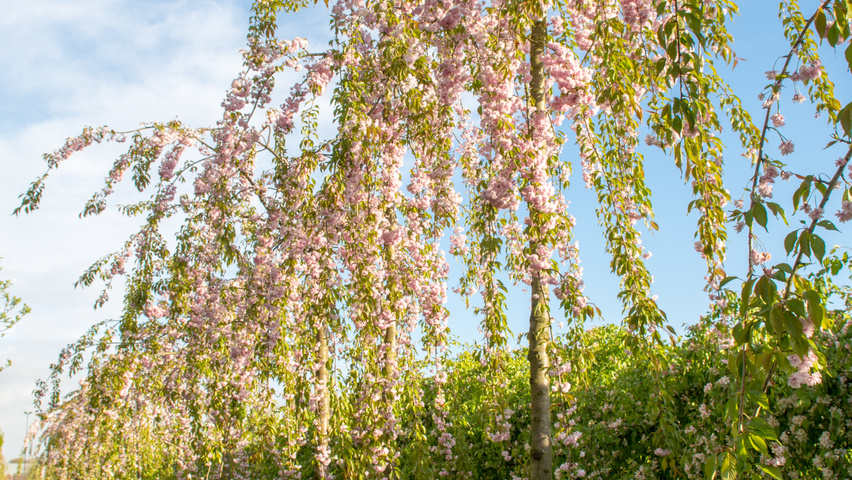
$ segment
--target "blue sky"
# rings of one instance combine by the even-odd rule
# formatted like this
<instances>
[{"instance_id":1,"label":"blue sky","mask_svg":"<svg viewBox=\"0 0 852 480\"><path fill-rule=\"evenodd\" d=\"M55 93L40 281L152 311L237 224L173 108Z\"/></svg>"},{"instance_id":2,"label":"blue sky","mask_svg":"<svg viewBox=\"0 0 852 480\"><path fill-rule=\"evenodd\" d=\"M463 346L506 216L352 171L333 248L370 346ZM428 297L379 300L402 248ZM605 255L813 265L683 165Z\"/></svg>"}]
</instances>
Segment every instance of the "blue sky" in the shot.
<instances>
[{"instance_id":1,"label":"blue sky","mask_svg":"<svg viewBox=\"0 0 852 480\"><path fill-rule=\"evenodd\" d=\"M77 216L88 196L97 190L119 150L118 146L99 146L69 160L49 181L41 210L22 219L10 216L19 195L44 168L41 155L56 148L86 125L131 129L143 122L176 118L196 126L213 124L220 115L220 103L233 77L240 71L250 1L202 0L134 2L127 0L7 0L0 22L0 117L0 170L0 253L3 259L1 278L14 281L13 293L31 305L34 312L0 341L0 360L10 358L15 364L0 375L0 428L6 434L5 457L18 457L25 427L25 411L32 410L31 393L36 379L45 377L59 350L97 321L119 315L121 286L114 289L113 301L100 311L91 310L99 289L75 290L72 283L92 262L121 245L137 224L112 212L80 221ZM661 231L643 240L653 256L648 263L656 278L654 290L673 327L692 323L706 310L707 298L703 290L704 261L693 251L695 216L685 215L691 189L682 180L672 160L651 149L645 149L649 182L654 194L655 212ZM787 48L771 3L746 1L733 29L737 54L746 59L732 72L725 73L755 117L763 118L757 95L767 82L763 74ZM602 309L607 323L621 320L621 308L617 301L618 279L609 274L609 264L594 214L594 196L576 175L570 198L575 216L588 296ZM823 119L813 119L812 105L792 105L787 91L782 111L788 119L783 131L797 146L794 154L786 158L801 172L830 171L840 151L821 152L829 136ZM304 36L320 49L326 42L316 36L326 31L325 7L282 24L282 37ZM726 155L728 188L736 199L748 180L750 167L731 137ZM840 51L838 58L825 57L842 103L852 100L850 78ZM477 319L460 311L461 302L454 298L449 305L457 324L454 332L464 340L475 340ZM527 296L516 289L510 300L510 323L517 334L527 326ZM731 234L728 270L733 275L745 271L745 236ZM764 239L775 260L783 258L781 242L788 229L775 227ZM784 186L778 185L776 199L781 203L790 202ZM776 153L777 139L770 137L770 153ZM840 235L826 241L828 245L842 242Z\"/></svg>"}]
</instances>

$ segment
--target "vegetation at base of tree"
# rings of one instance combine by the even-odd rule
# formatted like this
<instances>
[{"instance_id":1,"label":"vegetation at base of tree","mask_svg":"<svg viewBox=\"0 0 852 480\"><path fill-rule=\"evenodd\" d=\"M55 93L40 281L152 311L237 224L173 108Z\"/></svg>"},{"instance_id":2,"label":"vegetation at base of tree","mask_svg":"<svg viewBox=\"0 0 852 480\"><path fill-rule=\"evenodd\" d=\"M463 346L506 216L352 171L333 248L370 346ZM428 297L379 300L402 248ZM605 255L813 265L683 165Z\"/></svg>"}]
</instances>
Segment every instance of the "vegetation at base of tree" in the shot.
<instances>
[{"instance_id":1,"label":"vegetation at base of tree","mask_svg":"<svg viewBox=\"0 0 852 480\"><path fill-rule=\"evenodd\" d=\"M571 387L553 394L556 478L651 479L705 478L706 457L732 450L732 423L725 413L727 399L735 395L737 386L725 364L737 348L729 342L731 324L714 315L707 315L677 342L658 347L659 354L671 360L662 381L674 400L672 414L677 448L671 451L655 453L653 437L660 434L654 412L650 411L655 382L647 359L628 350L629 331L610 324L586 331L582 339L592 359L583 373L555 362L551 375L554 385ZM773 414L766 421L781 442L769 442L763 462L776 465L786 478L822 478L827 468L838 478L852 477L852 310L852 288L833 286L837 308L829 313L830 325L815 338L827 358L823 383L792 389L782 377L770 385L764 400ZM457 354L447 363L446 397L455 445L456 478L483 480L526 477L530 415L526 350L513 351L507 359L507 386L492 392L484 380L488 372L475 345L456 345ZM80 440L98 444L106 459L93 452L65 471L69 478L178 479L172 467L176 459L168 455L169 445L155 429L148 434L127 439L119 437ZM435 383L427 377L423 381L423 410L405 409L399 413L401 424L399 469L401 478L422 479L436 478L435 466L445 462L438 453L414 449L409 437L422 428L429 432L436 412L431 408ZM261 451L247 456L245 476L257 479L278 479L276 461ZM93 477L88 467L93 462L115 461L114 455L129 456L140 469ZM495 401L504 408L500 419L509 435L507 440L495 442L490 439L491 422L481 414L485 404ZM299 454L302 473L308 478L314 473L310 437ZM763 470L756 464L741 472L741 478L763 479ZM568 344L555 347L554 358L570 358ZM332 465L331 473L345 479L346 466ZM332 452L346 441L331 432ZM355 398L336 398L333 404L352 403ZM140 437L151 443L142 450L136 442ZM825 265L840 261L839 257L828 257Z\"/></svg>"}]
</instances>

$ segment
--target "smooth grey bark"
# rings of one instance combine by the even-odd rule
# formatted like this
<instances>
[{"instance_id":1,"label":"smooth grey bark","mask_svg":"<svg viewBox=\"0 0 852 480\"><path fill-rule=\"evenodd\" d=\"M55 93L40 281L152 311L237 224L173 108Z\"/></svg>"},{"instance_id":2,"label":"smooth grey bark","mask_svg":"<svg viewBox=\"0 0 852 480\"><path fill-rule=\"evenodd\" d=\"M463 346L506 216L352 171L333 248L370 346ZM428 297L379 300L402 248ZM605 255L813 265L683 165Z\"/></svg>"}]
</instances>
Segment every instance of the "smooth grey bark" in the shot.
<instances>
[{"instance_id":1,"label":"smooth grey bark","mask_svg":"<svg viewBox=\"0 0 852 480\"><path fill-rule=\"evenodd\" d=\"M538 273L532 275L531 290L531 307L528 337L529 345L528 359L530 366L530 383L531 393L530 480L551 480L553 476L553 457L552 446L550 384L548 374L550 366L549 351L550 338L549 289L543 284ZM547 36L546 22L544 18L535 22L532 28L530 40L531 81L530 86L531 101L534 111L542 112L546 110L544 66L541 60ZM532 240L529 246L531 251L536 251L536 243Z\"/></svg>"}]
</instances>

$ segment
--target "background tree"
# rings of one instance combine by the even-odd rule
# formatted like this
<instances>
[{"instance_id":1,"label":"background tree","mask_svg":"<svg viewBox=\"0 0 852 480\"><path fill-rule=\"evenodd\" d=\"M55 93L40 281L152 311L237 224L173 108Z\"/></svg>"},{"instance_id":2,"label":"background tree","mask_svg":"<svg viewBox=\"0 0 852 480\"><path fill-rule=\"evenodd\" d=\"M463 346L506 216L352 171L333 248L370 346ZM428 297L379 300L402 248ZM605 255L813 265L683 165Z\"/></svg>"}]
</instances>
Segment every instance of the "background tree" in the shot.
<instances>
[{"instance_id":1,"label":"background tree","mask_svg":"<svg viewBox=\"0 0 852 480\"><path fill-rule=\"evenodd\" d=\"M0 477L5 478L7 474L8 469L8 465L4 456L2 452L3 440L3 435L0 431Z\"/></svg>"},{"instance_id":2,"label":"background tree","mask_svg":"<svg viewBox=\"0 0 852 480\"><path fill-rule=\"evenodd\" d=\"M0 308L0 338L2 338L16 323L20 321L23 316L30 312L30 308L25 304L23 304L21 299L10 294L9 290L12 284L10 280L0 280L0 293L2 296L2 308ZM0 367L0 371L11 365L11 361L7 360L6 365Z\"/></svg>"}]
</instances>

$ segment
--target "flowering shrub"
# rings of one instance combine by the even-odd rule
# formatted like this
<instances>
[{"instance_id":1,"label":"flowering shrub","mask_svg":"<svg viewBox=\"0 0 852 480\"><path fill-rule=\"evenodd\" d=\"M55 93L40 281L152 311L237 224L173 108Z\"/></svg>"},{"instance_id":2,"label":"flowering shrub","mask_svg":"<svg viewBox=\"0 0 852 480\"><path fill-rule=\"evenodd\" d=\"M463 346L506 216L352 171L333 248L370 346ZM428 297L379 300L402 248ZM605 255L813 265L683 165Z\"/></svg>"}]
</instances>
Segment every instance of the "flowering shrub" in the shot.
<instances>
[{"instance_id":1,"label":"flowering shrub","mask_svg":"<svg viewBox=\"0 0 852 480\"><path fill-rule=\"evenodd\" d=\"M646 358L624 349L629 332L614 326L599 327L586 332L585 343L594 359L586 372L550 372L571 384L566 393L554 392L554 413L556 478L656 479L705 478L708 460L734 450L731 419L725 414L738 388L726 366L734 349L728 324L709 316L690 328L681 343L659 348L670 362L664 376L664 387L674 400L667 414L673 418L673 430L660 433L652 399L656 388ZM852 473L852 336L852 317L846 310L832 312L833 325L814 338L826 361L823 380L813 385L790 383L780 376L758 400L772 413L764 427L775 440L757 446L765 452L759 461L763 464L778 467L786 478L848 478ZM523 458L528 454L529 401L523 384L529 380L522 350L511 357L509 387L492 393L479 382L485 371L469 350L452 361L446 388L457 401L450 404L451 419L457 430L461 470L476 479L526 477ZM504 413L495 420L507 434L504 438L487 435L494 427L479 414L489 401L505 406ZM754 464L741 478L764 478L764 471ZM656 446L661 433L676 440L670 449Z\"/></svg>"}]
</instances>

